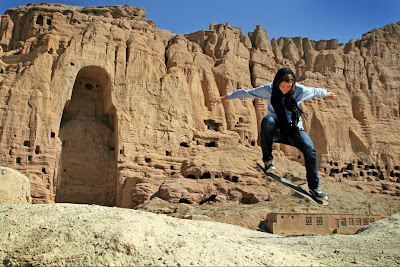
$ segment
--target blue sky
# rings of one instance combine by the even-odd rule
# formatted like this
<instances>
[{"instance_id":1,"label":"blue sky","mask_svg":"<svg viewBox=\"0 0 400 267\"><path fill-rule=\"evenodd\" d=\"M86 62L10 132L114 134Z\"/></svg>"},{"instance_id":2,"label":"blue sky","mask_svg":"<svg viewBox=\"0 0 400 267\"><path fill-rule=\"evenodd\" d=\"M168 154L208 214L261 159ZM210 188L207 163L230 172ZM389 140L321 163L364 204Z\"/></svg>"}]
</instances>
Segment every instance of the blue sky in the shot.
<instances>
[{"instance_id":1,"label":"blue sky","mask_svg":"<svg viewBox=\"0 0 400 267\"><path fill-rule=\"evenodd\" d=\"M260 25L267 31L270 38L289 37L308 37L313 40L321 40L338 39L340 43L346 43L351 39L358 39L365 33L375 28L379 28L391 23L400 22L400 0L394 0L304 0L253 0L142 0L23 0L2 0L0 4L0 14L4 14L7 9L34 3L49 2L80 6L127 5L146 8L146 18L156 23L158 28L168 30L176 34L182 34L209 29L209 23L224 23L228 22L234 27L241 28L245 34L255 29L256 25Z\"/></svg>"}]
</instances>

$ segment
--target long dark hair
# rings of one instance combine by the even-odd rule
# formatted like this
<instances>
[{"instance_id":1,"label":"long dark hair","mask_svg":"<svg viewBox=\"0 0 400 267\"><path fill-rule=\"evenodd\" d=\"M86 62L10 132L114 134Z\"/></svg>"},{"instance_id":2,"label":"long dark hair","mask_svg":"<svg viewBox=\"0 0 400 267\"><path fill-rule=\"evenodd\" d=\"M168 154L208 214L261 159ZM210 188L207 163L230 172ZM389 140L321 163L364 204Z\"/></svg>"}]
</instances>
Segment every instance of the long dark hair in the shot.
<instances>
[{"instance_id":1,"label":"long dark hair","mask_svg":"<svg viewBox=\"0 0 400 267\"><path fill-rule=\"evenodd\" d=\"M295 136L299 136L299 131L297 127L300 117L303 112L299 107L293 97L295 90L296 77L292 70L288 68L280 68L276 75L273 82L273 86L271 98L271 104L274 109L277 116L278 122L277 124L280 129L285 132L292 130ZM279 88L279 84L284 81L292 84L292 88L288 93L284 94L282 92ZM292 122L290 123L288 122L286 114L286 110L291 111L291 116Z\"/></svg>"}]
</instances>

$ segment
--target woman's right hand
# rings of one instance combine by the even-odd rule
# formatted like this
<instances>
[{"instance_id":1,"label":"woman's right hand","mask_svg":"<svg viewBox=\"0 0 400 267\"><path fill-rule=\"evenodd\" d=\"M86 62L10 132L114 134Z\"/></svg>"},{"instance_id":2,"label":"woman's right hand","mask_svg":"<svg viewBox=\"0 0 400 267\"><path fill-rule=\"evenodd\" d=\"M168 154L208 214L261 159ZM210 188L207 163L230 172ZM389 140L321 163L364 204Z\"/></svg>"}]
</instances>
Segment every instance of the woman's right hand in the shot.
<instances>
[{"instance_id":1,"label":"woman's right hand","mask_svg":"<svg viewBox=\"0 0 400 267\"><path fill-rule=\"evenodd\" d=\"M221 104L222 102L227 100L227 96L225 95L223 96L222 96L214 98L211 100L211 104L216 105Z\"/></svg>"}]
</instances>

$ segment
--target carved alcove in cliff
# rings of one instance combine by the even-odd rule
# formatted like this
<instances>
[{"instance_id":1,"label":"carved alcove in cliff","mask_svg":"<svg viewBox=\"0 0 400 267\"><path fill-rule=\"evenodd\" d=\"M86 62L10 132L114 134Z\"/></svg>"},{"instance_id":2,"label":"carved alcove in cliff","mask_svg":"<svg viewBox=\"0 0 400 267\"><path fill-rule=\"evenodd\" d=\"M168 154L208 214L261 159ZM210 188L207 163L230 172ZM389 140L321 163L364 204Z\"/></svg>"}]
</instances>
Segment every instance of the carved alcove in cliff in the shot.
<instances>
[{"instance_id":1,"label":"carved alcove in cliff","mask_svg":"<svg viewBox=\"0 0 400 267\"><path fill-rule=\"evenodd\" d=\"M109 74L101 67L89 66L81 69L77 75L70 100L66 103L60 125L59 137L62 143L56 190L56 202L84 203L111 206L116 204L117 187L116 132L116 112L111 100Z\"/></svg>"}]
</instances>

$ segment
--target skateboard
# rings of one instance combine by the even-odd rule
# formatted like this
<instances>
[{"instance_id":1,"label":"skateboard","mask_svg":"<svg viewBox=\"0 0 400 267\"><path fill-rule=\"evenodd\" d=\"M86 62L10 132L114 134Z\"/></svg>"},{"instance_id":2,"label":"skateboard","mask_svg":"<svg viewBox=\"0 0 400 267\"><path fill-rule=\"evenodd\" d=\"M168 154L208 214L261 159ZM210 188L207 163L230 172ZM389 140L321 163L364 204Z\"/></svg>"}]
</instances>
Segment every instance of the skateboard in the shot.
<instances>
[{"instance_id":1,"label":"skateboard","mask_svg":"<svg viewBox=\"0 0 400 267\"><path fill-rule=\"evenodd\" d=\"M324 200L319 200L315 198L309 193L303 189L293 184L289 181L272 173L268 172L265 171L264 167L262 167L258 162L257 164L258 168L268 177L288 187L297 193L311 201L311 202L322 205L329 205L328 201Z\"/></svg>"}]
</instances>

